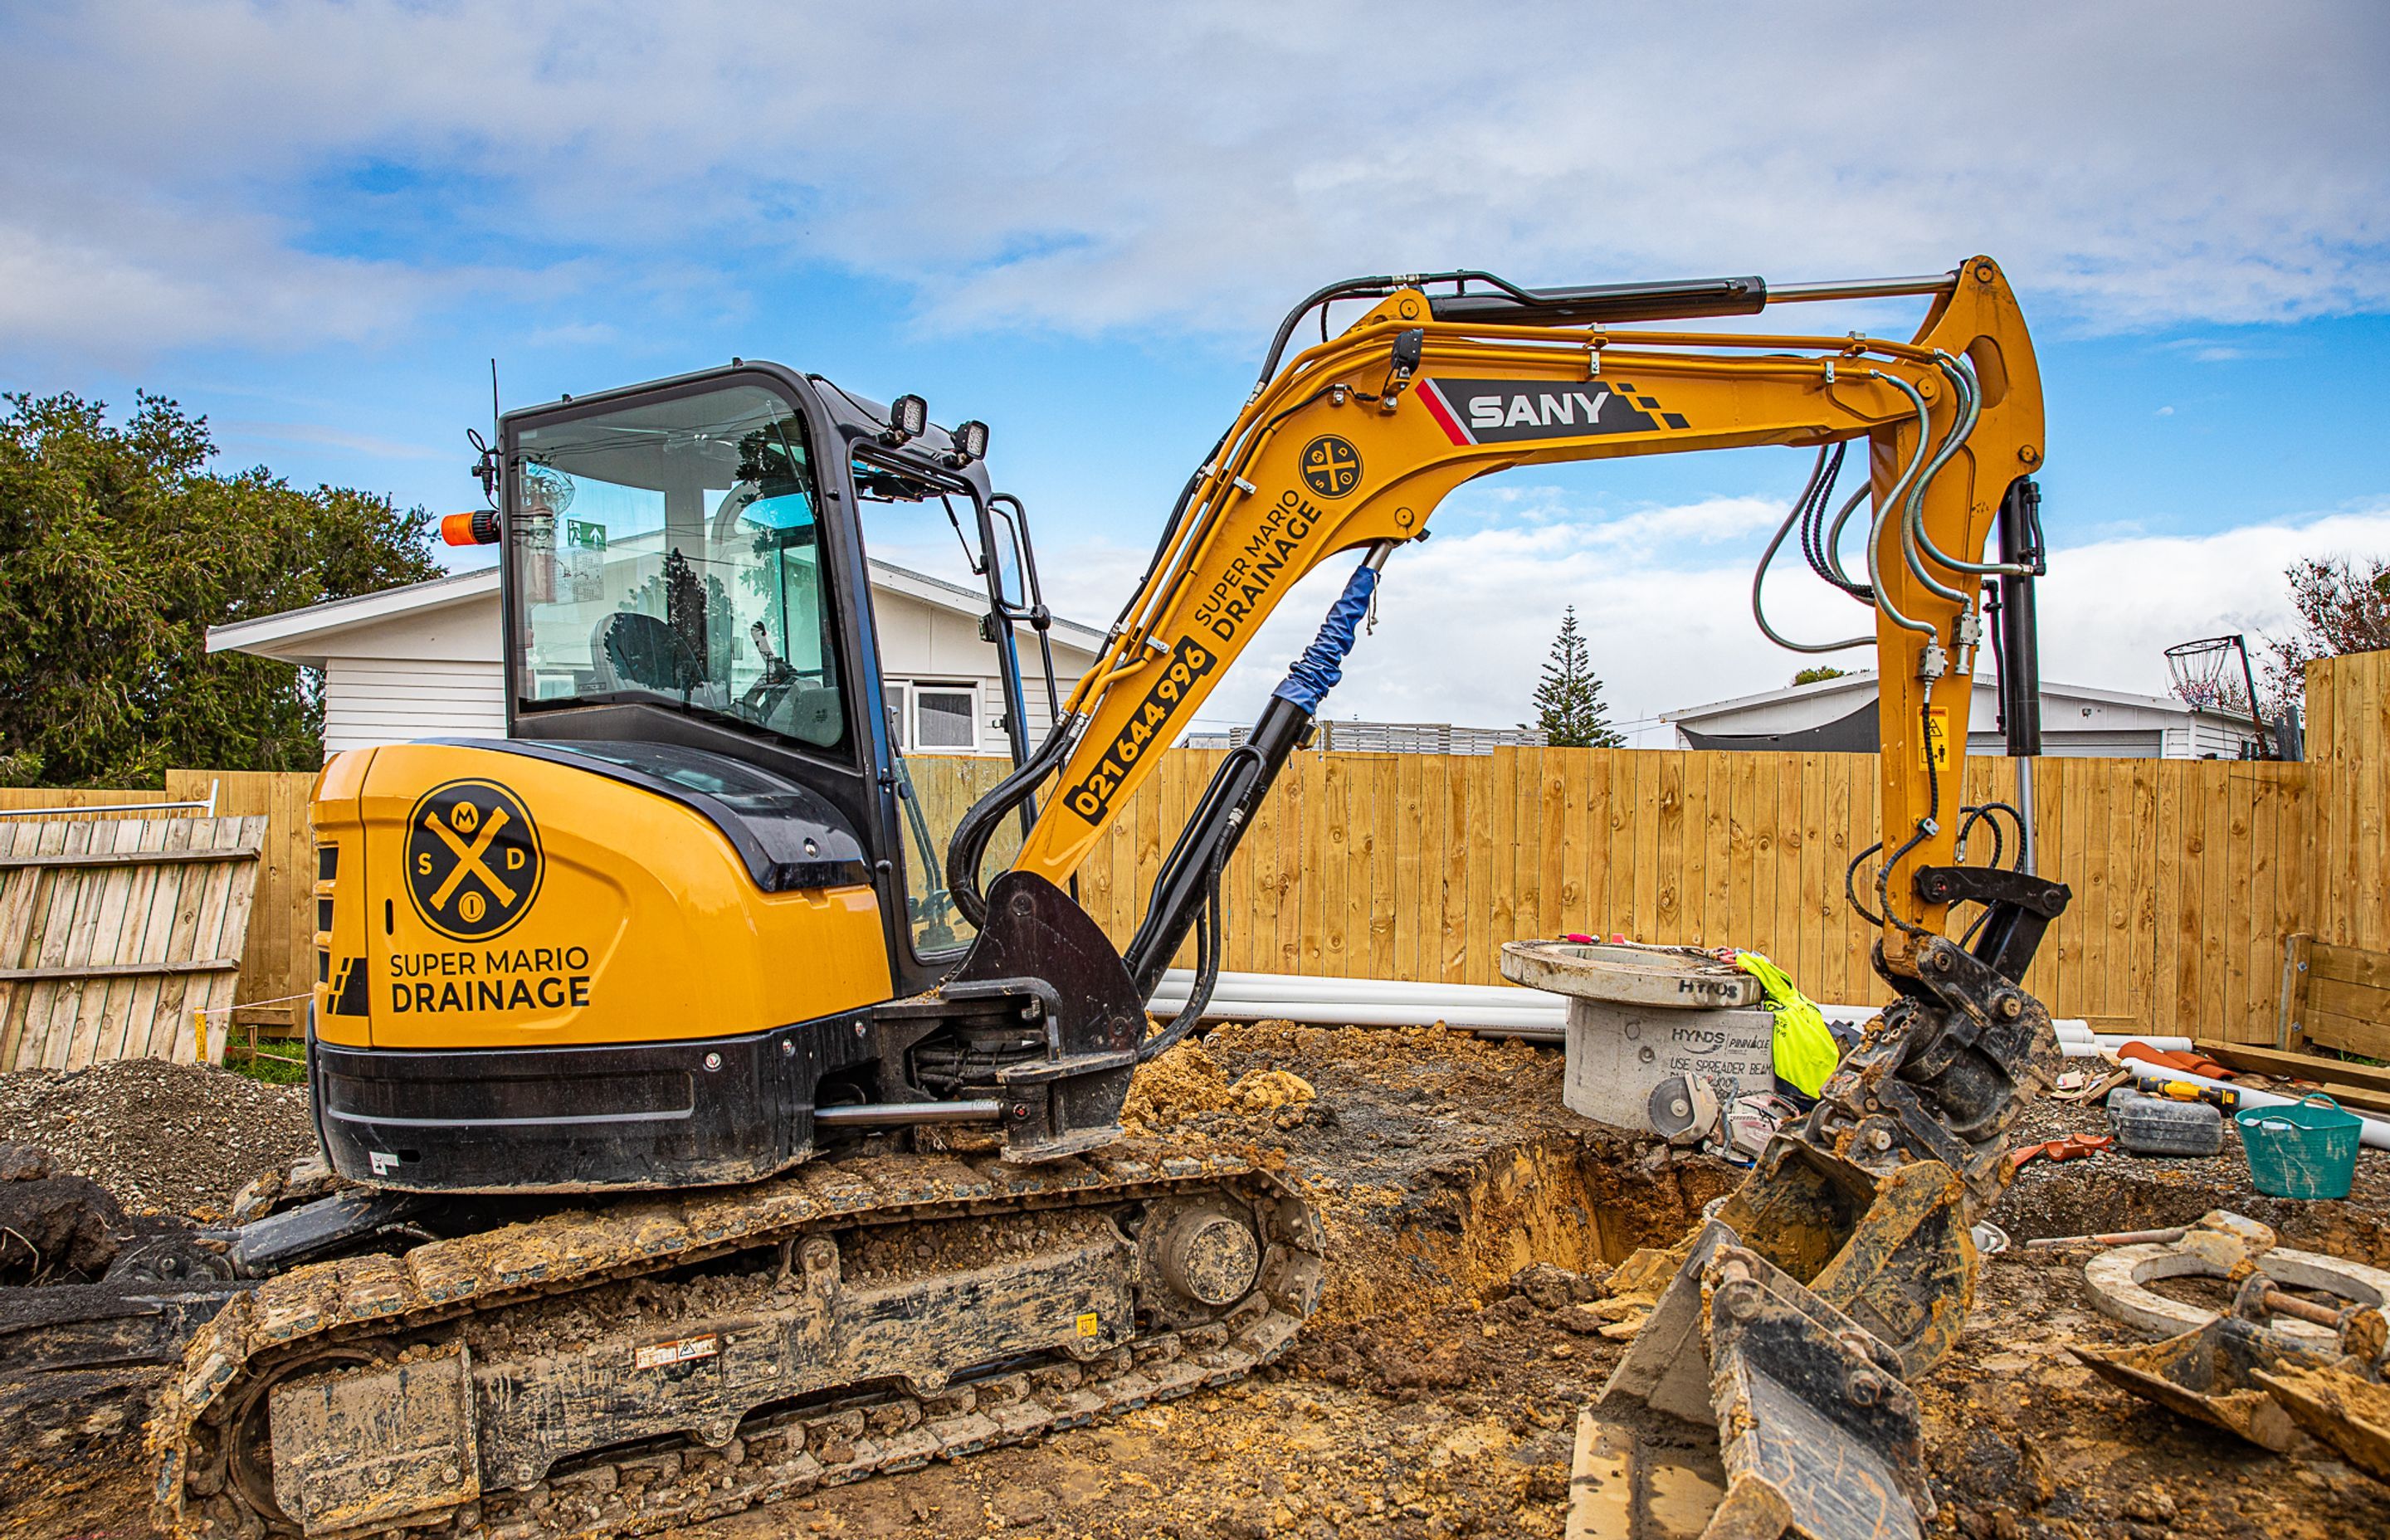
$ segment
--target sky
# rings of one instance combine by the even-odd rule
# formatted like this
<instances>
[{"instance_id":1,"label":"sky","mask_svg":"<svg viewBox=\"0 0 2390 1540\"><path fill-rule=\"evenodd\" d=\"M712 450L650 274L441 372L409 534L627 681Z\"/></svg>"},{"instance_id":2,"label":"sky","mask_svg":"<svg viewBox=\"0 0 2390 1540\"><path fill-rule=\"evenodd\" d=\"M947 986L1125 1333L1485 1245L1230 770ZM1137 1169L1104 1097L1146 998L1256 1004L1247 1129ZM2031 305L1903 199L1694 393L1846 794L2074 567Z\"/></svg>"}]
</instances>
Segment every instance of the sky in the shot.
<instances>
[{"instance_id":1,"label":"sky","mask_svg":"<svg viewBox=\"0 0 2390 1540\"><path fill-rule=\"evenodd\" d=\"M225 465L375 491L432 516L477 505L464 432L488 421L491 358L509 406L756 356L825 373L865 396L923 393L938 421L988 420L995 478L1032 507L1047 593L1057 611L1101 627L1124 601L1178 485L1240 405L1278 317L1320 283L1353 274L1479 266L1533 285L1757 273L1777 283L1943 270L1978 250L2000 259L2034 325L2047 391L2045 674L2069 683L2161 692L2168 642L2288 626L2283 565L2305 556L2390 554L2390 478L2380 428L2390 395L2390 11L2375 4L2022 4L1995 7L1343 4L772 5L9 4L0 6L0 390L130 402L137 387L207 415ZM1747 613L1752 564L1808 469L1805 453L1754 450L1512 473L1463 487L1389 567L1378 614L1328 712L1374 720L1519 723L1564 605L1576 607L1615 719L1661 742L1660 712L1782 686L1805 661L1767 647ZM1340 562L1294 592L1203 712L1205 726L1247 721L1343 579ZM876 554L956 576L942 528L897 517L870 532ZM1788 571L1769 589L1790 623L1844 624L1841 602ZM1907 335L1917 306L1841 306L1831 327Z\"/></svg>"}]
</instances>

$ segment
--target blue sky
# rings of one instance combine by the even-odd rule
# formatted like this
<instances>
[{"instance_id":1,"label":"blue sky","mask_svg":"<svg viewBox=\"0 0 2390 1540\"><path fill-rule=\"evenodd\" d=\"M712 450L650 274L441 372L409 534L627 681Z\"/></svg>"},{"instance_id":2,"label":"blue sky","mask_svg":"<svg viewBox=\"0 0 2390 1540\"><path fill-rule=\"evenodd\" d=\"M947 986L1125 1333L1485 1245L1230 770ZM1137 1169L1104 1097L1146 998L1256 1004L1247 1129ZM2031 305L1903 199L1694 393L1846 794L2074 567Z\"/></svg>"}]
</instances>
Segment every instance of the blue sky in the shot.
<instances>
[{"instance_id":1,"label":"blue sky","mask_svg":"<svg viewBox=\"0 0 2390 1540\"><path fill-rule=\"evenodd\" d=\"M138 384L209 415L227 461L389 493L434 515L471 504L463 430L486 419L489 357L514 404L752 355L820 370L866 394L924 393L940 420L988 419L998 479L1030 501L1057 607L1100 625L1120 601L1179 481L1238 406L1278 314L1316 284L1349 273L1478 264L1535 284L1754 272L1780 282L1943 268L1979 250L2004 261L2037 328L2049 407L2049 528L2062 552L2043 603L2053 678L2156 690L2166 641L2284 623L2280 568L2295 555L2390 552L2390 488L2378 426L2390 401L2389 20L2368 4L2010 6L1997 19L1896 6L1821 6L1800 25L1754 25L1749 6L1437 6L1394 4L976 6L525 6L508 12L366 2L343 5L13 5L0 24L0 388L128 399ZM1401 557L1334 713L1491 725L1518 720L1562 604L1577 605L1622 718L1781 684L1801 661L1766 648L1741 608L1750 561L1806 467L1792 451L1749 452L1577 468L1464 489L1436 518L1440 540ZM1342 577L1289 605L1207 712L1249 713ZM888 555L932 566L940 532L897 521L876 537ZM1838 322L1904 334L1915 312L1884 303Z\"/></svg>"}]
</instances>

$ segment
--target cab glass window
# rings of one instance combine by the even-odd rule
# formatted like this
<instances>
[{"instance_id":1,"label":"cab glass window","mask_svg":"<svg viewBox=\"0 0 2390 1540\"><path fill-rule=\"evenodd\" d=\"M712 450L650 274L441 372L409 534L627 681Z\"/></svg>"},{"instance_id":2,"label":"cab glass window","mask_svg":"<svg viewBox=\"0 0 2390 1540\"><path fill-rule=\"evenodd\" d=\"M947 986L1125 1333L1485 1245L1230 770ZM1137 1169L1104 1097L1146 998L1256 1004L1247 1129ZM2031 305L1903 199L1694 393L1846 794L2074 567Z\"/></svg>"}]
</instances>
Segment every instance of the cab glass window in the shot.
<instances>
[{"instance_id":1,"label":"cab glass window","mask_svg":"<svg viewBox=\"0 0 2390 1540\"><path fill-rule=\"evenodd\" d=\"M834 749L847 738L847 717L810 446L796 407L765 387L739 384L572 420L521 428L512 447L506 526L519 621L518 699L525 711L568 703L638 701L733 721L813 749Z\"/></svg>"}]
</instances>

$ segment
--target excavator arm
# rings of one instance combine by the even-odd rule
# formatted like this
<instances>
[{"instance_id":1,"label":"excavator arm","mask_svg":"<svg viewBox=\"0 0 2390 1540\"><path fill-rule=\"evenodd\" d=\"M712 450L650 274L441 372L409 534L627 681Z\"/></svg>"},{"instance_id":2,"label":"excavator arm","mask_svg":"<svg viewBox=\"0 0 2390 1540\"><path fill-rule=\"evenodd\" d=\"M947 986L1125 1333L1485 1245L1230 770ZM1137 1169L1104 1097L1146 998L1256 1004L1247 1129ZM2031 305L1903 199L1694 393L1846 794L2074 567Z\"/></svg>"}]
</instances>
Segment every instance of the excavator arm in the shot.
<instances>
[{"instance_id":1,"label":"excavator arm","mask_svg":"<svg viewBox=\"0 0 2390 1540\"><path fill-rule=\"evenodd\" d=\"M1915 891L1908 874L1952 860L1955 795L1981 631L1977 571L2001 501L2041 464L2043 423L2037 367L2017 302L1995 263L1977 257L1942 279L1930 314L1913 340L1650 330L1541 322L1568 304L1496 293L1433 296L1422 287L1399 286L1340 336L1304 352L1261 384L1194 481L1098 662L1068 698L1056 791L1020 852L1014 868L1063 883L1295 582L1343 552L1360 550L1379 564L1400 544L1424 537L1437 505L1461 482L1516 466L1773 444L1819 446L1863 442L1874 505L1864 555L1882 687L1883 823L1900 853L1884 875L1887 961L1908 967L1920 934L1939 931L1948 903Z\"/></svg>"},{"instance_id":2,"label":"excavator arm","mask_svg":"<svg viewBox=\"0 0 2390 1540\"><path fill-rule=\"evenodd\" d=\"M1162 867L1141 928L1120 956L1141 1000L1192 930L1199 963L1195 995L1179 1018L1137 1046L1081 1059L1124 1086L1124 1063L1161 1052L1195 1024L1218 962L1218 873L1332 684L1381 571L1460 482L1515 466L1772 444L1818 448L1819 468L1768 549L1770 559L1796 525L1812 569L1865 607L1870 622L1850 636L1788 640L1765 617L1763 561L1753 607L1770 637L1805 651L1874 646L1880 683L1882 844L1853 899L1882 930L1875 964L1895 997L1803 1121L1781 1131L1743 1185L1684 1246L1629 1264L1659 1303L1602 1397L1594 1452L1613 1497L1610 1534L1690 1534L1651 1517L1655 1492L1707 1492L1707 1535L1912 1535L1930 1510L1909 1379L1947 1354L1968 1310L1976 1264L1968 1225L2006 1185L2006 1131L2060 1062L2048 1012L2017 983L2067 890L2031 872L1955 865L1960 777L1988 579L2010 596L2010 675L2031 687L2030 588L2040 553L2032 481L2044 452L2038 369L2016 299L1996 263L1980 256L1931 278L1769 291L1758 279L1536 293L1481 274L1364 280L1326 289L1290 317L1252 398L1179 499L1149 571L1046 747L966 817L950 850L948 880L975 920L1002 900L1019 915L1056 913L1065 882L1299 578L1346 552L1361 558L1327 622L1212 784ZM1613 327L1753 312L1774 303L1930 293L1931 310L1912 340ZM1044 785L1052 789L1013 866L982 900L976 880L988 833L1007 810ZM1356 297L1371 302L1358 322L1278 365L1306 309ZM1826 490L1849 444L1863 445L1865 483L1829 520ZM1985 907L1964 945L1943 935L1959 902ZM1859 554L1844 562L1844 530L1865 503ZM999 914L986 940L1000 954L1019 929Z\"/></svg>"}]
</instances>

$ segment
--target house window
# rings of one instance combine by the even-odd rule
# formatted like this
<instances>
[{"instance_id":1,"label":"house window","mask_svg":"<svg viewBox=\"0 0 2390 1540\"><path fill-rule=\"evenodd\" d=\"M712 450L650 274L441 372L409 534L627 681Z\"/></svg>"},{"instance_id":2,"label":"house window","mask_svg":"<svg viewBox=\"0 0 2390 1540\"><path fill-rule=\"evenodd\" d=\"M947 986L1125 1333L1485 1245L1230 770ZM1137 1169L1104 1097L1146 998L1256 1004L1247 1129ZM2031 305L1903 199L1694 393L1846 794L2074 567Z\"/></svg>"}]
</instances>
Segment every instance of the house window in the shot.
<instances>
[{"instance_id":1,"label":"house window","mask_svg":"<svg viewBox=\"0 0 2390 1540\"><path fill-rule=\"evenodd\" d=\"M908 753L974 753L979 749L981 715L979 687L975 682L886 681L889 706L897 722L901 749Z\"/></svg>"}]
</instances>

